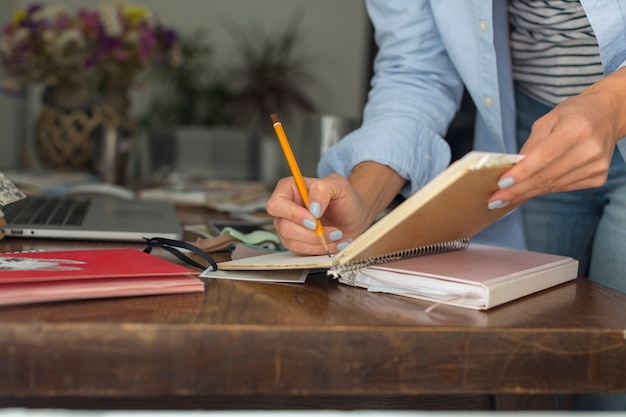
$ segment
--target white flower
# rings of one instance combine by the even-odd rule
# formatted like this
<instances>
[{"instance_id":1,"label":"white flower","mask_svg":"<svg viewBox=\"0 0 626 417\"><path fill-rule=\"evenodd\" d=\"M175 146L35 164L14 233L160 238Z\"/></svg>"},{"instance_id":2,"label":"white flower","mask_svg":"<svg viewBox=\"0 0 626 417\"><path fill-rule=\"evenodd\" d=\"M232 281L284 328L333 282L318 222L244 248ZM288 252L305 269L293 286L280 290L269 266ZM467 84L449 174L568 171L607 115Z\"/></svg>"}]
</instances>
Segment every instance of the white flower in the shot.
<instances>
[{"instance_id":1,"label":"white flower","mask_svg":"<svg viewBox=\"0 0 626 417\"><path fill-rule=\"evenodd\" d=\"M13 48L17 45L19 45L27 41L30 35L30 30L26 28L18 28L20 29L16 30L12 37L13 38L8 38L6 39L11 39L11 48Z\"/></svg>"},{"instance_id":2,"label":"white flower","mask_svg":"<svg viewBox=\"0 0 626 417\"><path fill-rule=\"evenodd\" d=\"M117 9L115 5L110 2L106 2L100 6L100 10L102 21L103 26L106 34L111 37L120 37L123 33L123 29L119 14Z\"/></svg>"},{"instance_id":3,"label":"white flower","mask_svg":"<svg viewBox=\"0 0 626 417\"><path fill-rule=\"evenodd\" d=\"M52 21L65 12L65 9L60 5L49 5L45 6L33 13L33 19L37 21Z\"/></svg>"},{"instance_id":4,"label":"white flower","mask_svg":"<svg viewBox=\"0 0 626 417\"><path fill-rule=\"evenodd\" d=\"M47 29L42 32L42 38L46 44L46 45L50 45L51 44L55 41L55 37L58 35L57 31L51 29Z\"/></svg>"},{"instance_id":5,"label":"white flower","mask_svg":"<svg viewBox=\"0 0 626 417\"><path fill-rule=\"evenodd\" d=\"M85 40L83 35L77 28L73 28L65 31L61 33L58 37L53 43L53 52L55 53L62 54L65 49L73 44L79 47L83 47L85 44Z\"/></svg>"},{"instance_id":6,"label":"white flower","mask_svg":"<svg viewBox=\"0 0 626 417\"><path fill-rule=\"evenodd\" d=\"M140 35L138 31L136 30L129 30L126 35L125 40L129 43L138 45L139 43L140 45Z\"/></svg>"}]
</instances>

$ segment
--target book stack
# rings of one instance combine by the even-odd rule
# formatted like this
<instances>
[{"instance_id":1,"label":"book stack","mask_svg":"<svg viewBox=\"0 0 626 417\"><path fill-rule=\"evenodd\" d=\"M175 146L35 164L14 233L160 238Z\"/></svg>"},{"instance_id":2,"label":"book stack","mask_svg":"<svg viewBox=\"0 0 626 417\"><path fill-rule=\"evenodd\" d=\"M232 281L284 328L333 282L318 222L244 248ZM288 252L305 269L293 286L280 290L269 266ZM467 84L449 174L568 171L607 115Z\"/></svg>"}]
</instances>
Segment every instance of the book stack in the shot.
<instances>
[{"instance_id":1,"label":"book stack","mask_svg":"<svg viewBox=\"0 0 626 417\"><path fill-rule=\"evenodd\" d=\"M110 249L92 249L61 251L8 253L0 254L0 306L45 302L122 297L189 293L200 293L204 291L204 284L198 277L196 272L183 266L133 248L114 248Z\"/></svg>"},{"instance_id":2,"label":"book stack","mask_svg":"<svg viewBox=\"0 0 626 417\"><path fill-rule=\"evenodd\" d=\"M206 180L185 183L165 185L156 187L146 188L138 192L139 198L146 200L166 200L182 206L203 207L223 212L249 212L264 210L270 191L265 183L256 181L218 180Z\"/></svg>"},{"instance_id":3,"label":"book stack","mask_svg":"<svg viewBox=\"0 0 626 417\"><path fill-rule=\"evenodd\" d=\"M6 223L2 209L2 207L6 205L19 200L25 197L25 194L9 179L0 171L0 238L1 240L4 236L1 229Z\"/></svg>"},{"instance_id":4,"label":"book stack","mask_svg":"<svg viewBox=\"0 0 626 417\"><path fill-rule=\"evenodd\" d=\"M289 252L281 252L218 263L221 275L254 275L256 271L299 270L319 271L324 270L342 283L353 286L366 288L373 292L384 292L468 308L485 310L577 278L578 261L568 257L518 250L470 244L470 238L511 211L521 203L513 204L500 209L490 210L487 205L488 198L498 187L497 182L501 175L522 159L521 155L492 153L472 151L454 163L429 183L374 224L345 248L332 256L302 256ZM205 271L202 276L212 277L211 271Z\"/></svg>"},{"instance_id":5,"label":"book stack","mask_svg":"<svg viewBox=\"0 0 626 417\"><path fill-rule=\"evenodd\" d=\"M4 214L0 208L0 240L4 238L4 235L1 228L6 225L6 222L4 218Z\"/></svg>"}]
</instances>

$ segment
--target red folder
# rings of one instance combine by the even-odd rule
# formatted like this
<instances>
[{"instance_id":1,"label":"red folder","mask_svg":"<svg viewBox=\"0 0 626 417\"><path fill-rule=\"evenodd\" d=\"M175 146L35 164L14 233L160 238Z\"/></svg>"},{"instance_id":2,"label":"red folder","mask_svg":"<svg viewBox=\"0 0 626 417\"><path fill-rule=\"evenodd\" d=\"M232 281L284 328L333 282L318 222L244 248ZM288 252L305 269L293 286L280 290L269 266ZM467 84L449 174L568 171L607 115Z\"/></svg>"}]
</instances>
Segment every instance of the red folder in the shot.
<instances>
[{"instance_id":1,"label":"red folder","mask_svg":"<svg viewBox=\"0 0 626 417\"><path fill-rule=\"evenodd\" d=\"M0 254L0 305L5 305L52 301L115 297L200 292L204 291L204 284L197 276L197 272L185 267L133 248L119 248L115 249L93 249L62 251L9 253Z\"/></svg>"}]
</instances>

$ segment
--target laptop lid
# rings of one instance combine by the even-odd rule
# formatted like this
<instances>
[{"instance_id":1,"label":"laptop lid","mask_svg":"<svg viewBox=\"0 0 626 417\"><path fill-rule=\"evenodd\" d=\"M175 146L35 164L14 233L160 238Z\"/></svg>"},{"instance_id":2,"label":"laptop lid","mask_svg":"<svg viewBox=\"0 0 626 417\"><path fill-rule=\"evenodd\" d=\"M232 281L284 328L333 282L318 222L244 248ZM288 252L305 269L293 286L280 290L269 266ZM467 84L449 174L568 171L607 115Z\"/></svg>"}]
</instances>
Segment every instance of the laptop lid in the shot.
<instances>
[{"instance_id":1,"label":"laptop lid","mask_svg":"<svg viewBox=\"0 0 626 417\"><path fill-rule=\"evenodd\" d=\"M182 228L173 204L165 201L152 201L130 200L101 196L75 196L69 197L47 196L29 196L24 199L3 207L6 223L2 228L5 236L43 238L92 240L132 241L143 242L144 238L159 237L174 239L182 239Z\"/></svg>"}]
</instances>

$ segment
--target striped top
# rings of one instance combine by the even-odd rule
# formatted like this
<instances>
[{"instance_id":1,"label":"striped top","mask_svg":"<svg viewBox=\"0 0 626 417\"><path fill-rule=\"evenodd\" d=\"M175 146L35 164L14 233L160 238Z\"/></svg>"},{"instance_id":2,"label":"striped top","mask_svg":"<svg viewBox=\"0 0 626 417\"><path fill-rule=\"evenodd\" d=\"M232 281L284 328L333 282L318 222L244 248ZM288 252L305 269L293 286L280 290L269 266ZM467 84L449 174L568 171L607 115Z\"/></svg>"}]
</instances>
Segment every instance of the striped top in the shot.
<instances>
[{"instance_id":1,"label":"striped top","mask_svg":"<svg viewBox=\"0 0 626 417\"><path fill-rule=\"evenodd\" d=\"M535 99L548 105L556 105L569 97L580 93L587 87L603 77L603 71L597 41L584 11L578 0L509 0L509 17L511 28L510 38L514 79L519 88Z\"/></svg>"}]
</instances>

